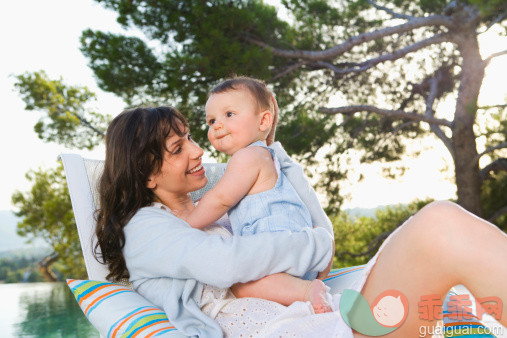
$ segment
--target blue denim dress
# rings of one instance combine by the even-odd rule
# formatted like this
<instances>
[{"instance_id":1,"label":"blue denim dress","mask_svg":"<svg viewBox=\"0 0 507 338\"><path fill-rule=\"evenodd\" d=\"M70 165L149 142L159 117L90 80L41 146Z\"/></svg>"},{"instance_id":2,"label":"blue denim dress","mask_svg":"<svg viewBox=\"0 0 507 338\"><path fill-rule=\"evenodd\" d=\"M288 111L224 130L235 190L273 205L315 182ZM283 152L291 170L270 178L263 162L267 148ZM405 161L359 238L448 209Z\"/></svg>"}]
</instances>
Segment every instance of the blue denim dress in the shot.
<instances>
[{"instance_id":1,"label":"blue denim dress","mask_svg":"<svg viewBox=\"0 0 507 338\"><path fill-rule=\"evenodd\" d=\"M261 141L257 141L248 146L260 146L269 150L271 154L275 164L278 177L275 185L272 189L243 197L241 201L229 210L228 214L231 224L232 230L234 235L250 235L262 232L291 231L294 232L300 231L306 227L313 227L310 214L307 208L302 201L285 175L280 170L280 166L273 150L268 147ZM316 278L318 272L309 272L302 278L312 280Z\"/></svg>"}]
</instances>

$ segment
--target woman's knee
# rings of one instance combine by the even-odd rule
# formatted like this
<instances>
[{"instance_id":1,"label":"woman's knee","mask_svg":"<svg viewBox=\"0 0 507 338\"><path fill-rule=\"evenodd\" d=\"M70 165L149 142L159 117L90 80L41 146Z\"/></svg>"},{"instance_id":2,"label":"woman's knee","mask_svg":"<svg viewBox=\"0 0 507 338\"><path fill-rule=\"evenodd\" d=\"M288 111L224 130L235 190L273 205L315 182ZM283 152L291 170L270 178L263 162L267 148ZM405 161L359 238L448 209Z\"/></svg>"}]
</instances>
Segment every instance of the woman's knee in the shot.
<instances>
[{"instance_id":1,"label":"woman's knee","mask_svg":"<svg viewBox=\"0 0 507 338\"><path fill-rule=\"evenodd\" d=\"M430 203L416 213L408 223L406 229L407 237L413 240L414 244L421 250L428 253L437 253L442 254L448 247L451 240L455 234L463 230L460 226L460 220L464 215L464 210L454 203L447 201L436 201Z\"/></svg>"},{"instance_id":2,"label":"woman's knee","mask_svg":"<svg viewBox=\"0 0 507 338\"><path fill-rule=\"evenodd\" d=\"M423 227L423 231L428 232L433 235L436 233L442 233L448 231L455 231L459 225L460 221L465 215L466 211L458 205L449 201L441 200L443 201L435 201L430 203L424 207L417 213L415 215L419 220L420 227Z\"/></svg>"},{"instance_id":3,"label":"woman's knee","mask_svg":"<svg viewBox=\"0 0 507 338\"><path fill-rule=\"evenodd\" d=\"M440 200L438 201L434 201L428 204L421 209L418 213L424 213L428 214L433 217L451 217L464 211L460 206L453 202L445 200Z\"/></svg>"}]
</instances>

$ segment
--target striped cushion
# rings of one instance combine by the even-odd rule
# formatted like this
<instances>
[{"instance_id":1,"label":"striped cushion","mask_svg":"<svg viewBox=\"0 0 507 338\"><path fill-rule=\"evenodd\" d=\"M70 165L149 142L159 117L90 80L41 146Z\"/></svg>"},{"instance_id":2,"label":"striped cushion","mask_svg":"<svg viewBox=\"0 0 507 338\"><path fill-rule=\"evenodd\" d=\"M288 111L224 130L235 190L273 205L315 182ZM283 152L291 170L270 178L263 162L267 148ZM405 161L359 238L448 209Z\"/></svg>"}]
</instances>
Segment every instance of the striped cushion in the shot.
<instances>
[{"instance_id":1,"label":"striped cushion","mask_svg":"<svg viewBox=\"0 0 507 338\"><path fill-rule=\"evenodd\" d=\"M150 302L134 291L122 285L105 282L69 279L67 282L79 305L88 319L103 337L185 337L170 324L164 311L156 307ZM496 337L482 323L475 320L450 320L448 307L444 304L444 337L460 336L460 338L471 337ZM365 266L355 266L332 270L324 282L329 288L332 294L341 293L345 289L349 288L361 274ZM457 294L452 289L447 296L445 303L446 304L450 296Z\"/></svg>"},{"instance_id":2,"label":"striped cushion","mask_svg":"<svg viewBox=\"0 0 507 338\"><path fill-rule=\"evenodd\" d=\"M462 286L459 286L459 292L457 292L457 286L449 291L444 302L443 311L443 322L444 324L443 337L458 337L463 338L467 337L474 338L494 338L496 337L491 330L480 321L479 320L476 315L476 305L474 297L470 294L468 290ZM465 308L461 308L461 314L455 307L450 309L448 306L451 297L460 295L464 295L468 294L472 304L470 305L471 312L466 311ZM467 317L463 316L464 314L468 315Z\"/></svg>"},{"instance_id":3,"label":"striped cushion","mask_svg":"<svg viewBox=\"0 0 507 338\"><path fill-rule=\"evenodd\" d=\"M88 319L103 337L150 337L157 336L184 337L169 321L164 311L156 306L134 291L123 285L90 280L80 280L68 279L67 283L74 295L79 305ZM349 268L333 269L324 281L331 289L332 293L340 292L354 281L358 274L364 269L363 265Z\"/></svg>"},{"instance_id":4,"label":"striped cushion","mask_svg":"<svg viewBox=\"0 0 507 338\"><path fill-rule=\"evenodd\" d=\"M365 266L361 264L360 266L356 266L336 269L332 269L326 279L324 279L324 283L330 288L330 293L333 294L342 293L344 289L351 288L352 284L361 276Z\"/></svg>"},{"instance_id":5,"label":"striped cushion","mask_svg":"<svg viewBox=\"0 0 507 338\"><path fill-rule=\"evenodd\" d=\"M122 285L105 282L86 280L80 280L68 279L67 283L74 295L79 305L88 319L103 337L162 337L184 337L169 321L164 311L156 307L150 302L134 291Z\"/></svg>"}]
</instances>

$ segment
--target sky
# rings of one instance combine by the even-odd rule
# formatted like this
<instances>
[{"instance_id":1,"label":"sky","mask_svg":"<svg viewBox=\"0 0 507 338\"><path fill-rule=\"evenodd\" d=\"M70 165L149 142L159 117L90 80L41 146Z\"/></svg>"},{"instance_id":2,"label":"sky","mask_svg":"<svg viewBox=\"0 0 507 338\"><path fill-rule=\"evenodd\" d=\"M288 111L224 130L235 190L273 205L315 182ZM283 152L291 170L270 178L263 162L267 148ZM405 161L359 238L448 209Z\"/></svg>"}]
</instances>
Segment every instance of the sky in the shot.
<instances>
[{"instance_id":1,"label":"sky","mask_svg":"<svg viewBox=\"0 0 507 338\"><path fill-rule=\"evenodd\" d=\"M98 111L116 115L125 107L124 103L112 94L102 92L97 86L92 72L87 66L87 60L79 50L79 38L82 31L88 28L118 33L124 31L116 21L116 14L91 0L17 0L11 2L0 11L0 44L3 50L0 65L0 96L3 106L0 127L0 155L3 163L0 174L0 210L13 209L10 200L14 191L28 191L31 185L25 178L25 173L31 169L55 167L58 154L72 152L89 158L104 159L104 147L99 147L93 151L68 149L61 145L45 143L39 140L32 128L42 114L24 110L24 103L14 89L15 76L23 73L44 70L53 79L62 77L65 83L71 85L84 85L98 94L97 100L94 104ZM387 180L380 175L381 166L377 164L365 166L355 162L352 178L343 191L350 196L343 207L362 207L369 208L381 205L408 202L416 198L432 197L438 199L454 198L455 188L452 182L452 163L446 149L439 143L428 139L412 146L425 149L419 157L405 160L409 168L404 177L396 180ZM479 104L484 105L503 104L507 93L504 79L507 72L507 56L498 58L488 67ZM485 57L494 52L507 49L507 38L498 36L493 29L480 37L481 51ZM360 175L366 178L358 182Z\"/></svg>"}]
</instances>

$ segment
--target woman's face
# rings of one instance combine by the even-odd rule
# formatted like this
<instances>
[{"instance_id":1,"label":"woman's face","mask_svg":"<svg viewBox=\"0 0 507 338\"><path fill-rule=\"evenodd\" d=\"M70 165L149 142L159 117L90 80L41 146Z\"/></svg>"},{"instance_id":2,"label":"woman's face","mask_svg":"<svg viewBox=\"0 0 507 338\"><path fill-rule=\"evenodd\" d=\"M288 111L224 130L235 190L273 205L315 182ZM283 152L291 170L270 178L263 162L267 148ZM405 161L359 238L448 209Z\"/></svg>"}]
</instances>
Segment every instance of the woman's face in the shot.
<instances>
[{"instance_id":1,"label":"woman's face","mask_svg":"<svg viewBox=\"0 0 507 338\"><path fill-rule=\"evenodd\" d=\"M166 151L164 155L162 166L159 172L151 175L147 184L147 187L153 190L156 196L165 204L170 208L171 201L180 199L192 191L198 190L206 185L207 181L202 163L203 150L193 141L188 131L183 136L179 136L172 131L166 141Z\"/></svg>"}]
</instances>

